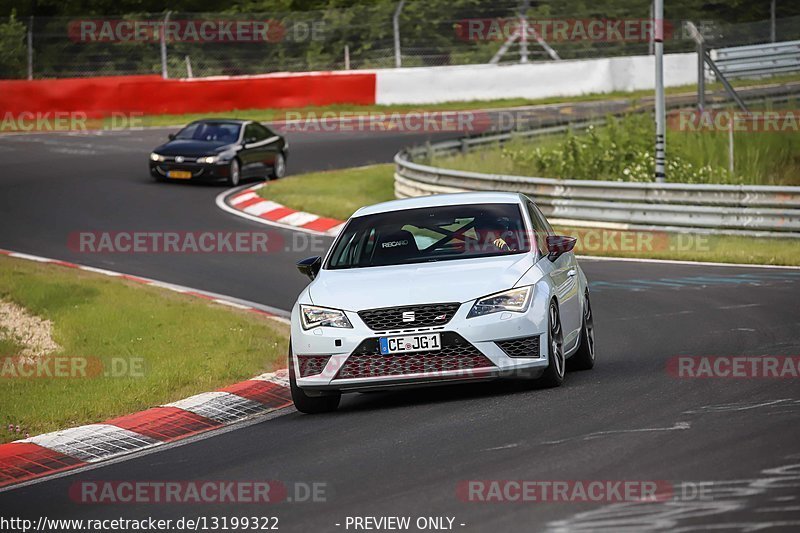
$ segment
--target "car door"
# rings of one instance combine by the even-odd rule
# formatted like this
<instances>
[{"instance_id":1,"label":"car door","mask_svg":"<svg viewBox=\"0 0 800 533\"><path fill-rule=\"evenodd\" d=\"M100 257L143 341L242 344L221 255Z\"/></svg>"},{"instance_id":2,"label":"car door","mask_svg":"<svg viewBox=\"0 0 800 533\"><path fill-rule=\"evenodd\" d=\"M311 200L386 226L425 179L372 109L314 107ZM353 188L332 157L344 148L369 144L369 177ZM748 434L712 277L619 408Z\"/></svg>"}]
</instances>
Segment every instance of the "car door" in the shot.
<instances>
[{"instance_id":1,"label":"car door","mask_svg":"<svg viewBox=\"0 0 800 533\"><path fill-rule=\"evenodd\" d=\"M254 125L263 140L262 151L264 158L262 162L266 170L272 169L274 165L276 157L282 147L281 137L276 134L268 128L259 123L255 123Z\"/></svg>"},{"instance_id":2,"label":"car door","mask_svg":"<svg viewBox=\"0 0 800 533\"><path fill-rule=\"evenodd\" d=\"M543 270L549 273L558 301L564 337L564 345L567 350L572 348L577 341L580 333L582 315L580 307L579 286L577 263L572 252L563 253L552 262L548 256L546 237L556 233L536 205L530 201L526 201L527 207L534 228L537 245L544 258Z\"/></svg>"},{"instance_id":3,"label":"car door","mask_svg":"<svg viewBox=\"0 0 800 533\"><path fill-rule=\"evenodd\" d=\"M244 150L247 154L248 164L248 175L253 176L265 176L274 163L275 155L276 151L275 146L275 140L268 129L255 121L246 125L244 139Z\"/></svg>"}]
</instances>

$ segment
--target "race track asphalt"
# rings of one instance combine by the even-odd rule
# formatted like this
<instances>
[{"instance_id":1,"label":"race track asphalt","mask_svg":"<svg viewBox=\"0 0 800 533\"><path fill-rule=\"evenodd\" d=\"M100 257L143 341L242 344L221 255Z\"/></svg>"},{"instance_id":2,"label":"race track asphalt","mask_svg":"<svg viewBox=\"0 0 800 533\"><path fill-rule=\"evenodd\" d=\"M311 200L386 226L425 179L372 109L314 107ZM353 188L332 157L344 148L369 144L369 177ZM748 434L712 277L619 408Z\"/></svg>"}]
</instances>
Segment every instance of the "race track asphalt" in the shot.
<instances>
[{"instance_id":1,"label":"race track asphalt","mask_svg":"<svg viewBox=\"0 0 800 533\"><path fill-rule=\"evenodd\" d=\"M1 493L2 516L63 518L174 518L197 516L278 516L283 531L344 531L347 516L454 516L456 531L692 531L708 528L727 531L797 531L800 526L800 388L798 379L678 379L667 373L667 361L677 355L799 355L800 347L800 270L586 260L581 262L592 284L599 362L593 371L570 373L562 389L537 390L524 383L506 382L346 396L338 413L308 417L289 409L275 418L179 446ZM76 231L189 230L245 231L264 227L220 211L213 202L222 187L154 183L146 172L146 156L168 130L151 130L90 135L52 134L0 137L0 247L159 279L288 309L305 282L293 264L307 252L281 252L266 257L240 254L81 254L67 246L69 235ZM67 494L77 480L212 480L272 480L326 484L327 502L265 505L77 504ZM462 501L456 492L460 481L491 480L664 480L678 493L701 485L704 497L680 497L661 503L479 503ZM388 161L396 150L421 138L402 134L291 134L291 173ZM282 239L293 239L292 231L274 230Z\"/></svg>"}]
</instances>

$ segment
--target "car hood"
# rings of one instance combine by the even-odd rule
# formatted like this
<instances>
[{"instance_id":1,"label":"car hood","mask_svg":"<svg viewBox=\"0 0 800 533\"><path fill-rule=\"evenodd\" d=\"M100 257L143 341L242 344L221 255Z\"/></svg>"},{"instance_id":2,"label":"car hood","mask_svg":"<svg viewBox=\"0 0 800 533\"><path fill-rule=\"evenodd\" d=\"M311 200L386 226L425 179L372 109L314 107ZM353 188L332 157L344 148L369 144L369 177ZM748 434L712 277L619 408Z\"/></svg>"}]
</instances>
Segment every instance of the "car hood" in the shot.
<instances>
[{"instance_id":1,"label":"car hood","mask_svg":"<svg viewBox=\"0 0 800 533\"><path fill-rule=\"evenodd\" d=\"M154 150L157 154L172 156L176 155L195 156L212 155L233 148L236 144L203 141L175 139L158 147Z\"/></svg>"},{"instance_id":2,"label":"car hood","mask_svg":"<svg viewBox=\"0 0 800 533\"><path fill-rule=\"evenodd\" d=\"M455 302L463 303L483 296L511 288L532 265L531 254L523 253L506 256L423 263L409 265L376 267L336 270L322 270L317 278L309 287L310 298L315 305L342 309L350 311L426 303Z\"/></svg>"}]
</instances>

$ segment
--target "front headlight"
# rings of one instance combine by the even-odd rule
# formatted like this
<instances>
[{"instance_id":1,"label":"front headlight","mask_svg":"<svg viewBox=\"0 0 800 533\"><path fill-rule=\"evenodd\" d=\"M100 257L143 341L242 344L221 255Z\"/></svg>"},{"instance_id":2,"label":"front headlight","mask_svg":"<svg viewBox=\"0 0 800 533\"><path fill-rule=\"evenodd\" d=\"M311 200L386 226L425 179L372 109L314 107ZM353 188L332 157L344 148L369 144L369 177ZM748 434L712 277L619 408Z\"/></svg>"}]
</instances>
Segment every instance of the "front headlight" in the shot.
<instances>
[{"instance_id":1,"label":"front headlight","mask_svg":"<svg viewBox=\"0 0 800 533\"><path fill-rule=\"evenodd\" d=\"M154 152L150 154L150 159L155 162L162 162L166 159L161 155Z\"/></svg>"},{"instance_id":2,"label":"front headlight","mask_svg":"<svg viewBox=\"0 0 800 533\"><path fill-rule=\"evenodd\" d=\"M219 160L219 156L208 156L206 157L201 157L197 159L197 162L203 164L211 164L215 163Z\"/></svg>"},{"instance_id":3,"label":"front headlight","mask_svg":"<svg viewBox=\"0 0 800 533\"><path fill-rule=\"evenodd\" d=\"M338 328L353 328L343 311L334 309L308 305L300 305L302 327L307 330L320 326L324 326Z\"/></svg>"},{"instance_id":4,"label":"front headlight","mask_svg":"<svg viewBox=\"0 0 800 533\"><path fill-rule=\"evenodd\" d=\"M530 302L530 297L533 290L531 285L524 287L513 289L487 296L477 300L468 314L467 318L475 317L503 311L517 312L522 313L526 311Z\"/></svg>"}]
</instances>

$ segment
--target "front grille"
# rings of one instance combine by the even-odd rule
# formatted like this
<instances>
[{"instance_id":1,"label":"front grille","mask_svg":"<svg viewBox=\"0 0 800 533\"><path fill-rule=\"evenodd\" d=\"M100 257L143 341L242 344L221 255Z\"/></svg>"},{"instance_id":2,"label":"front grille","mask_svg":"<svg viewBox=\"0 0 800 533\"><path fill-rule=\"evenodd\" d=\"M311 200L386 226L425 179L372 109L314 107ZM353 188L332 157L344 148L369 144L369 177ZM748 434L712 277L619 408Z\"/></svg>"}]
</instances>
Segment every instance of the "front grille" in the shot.
<instances>
[{"instance_id":1,"label":"front grille","mask_svg":"<svg viewBox=\"0 0 800 533\"><path fill-rule=\"evenodd\" d=\"M400 328L414 328L445 325L450 321L460 306L460 303L443 303L439 304L418 305L375 309L359 311L358 314L368 327L375 331L382 331ZM413 320L408 320L410 317L409 313L413 313ZM403 321L405 312L406 321Z\"/></svg>"},{"instance_id":2,"label":"front grille","mask_svg":"<svg viewBox=\"0 0 800 533\"><path fill-rule=\"evenodd\" d=\"M326 365L330 357L331 356L297 356L300 370L300 377L306 377L320 374Z\"/></svg>"},{"instance_id":3,"label":"front grille","mask_svg":"<svg viewBox=\"0 0 800 533\"><path fill-rule=\"evenodd\" d=\"M510 357L539 357L540 350L539 346L540 340L539 336L531 336L533 337L528 337L499 341L495 343Z\"/></svg>"},{"instance_id":4,"label":"front grille","mask_svg":"<svg viewBox=\"0 0 800 533\"><path fill-rule=\"evenodd\" d=\"M342 379L397 376L422 373L436 373L459 370L470 371L476 369L494 368L494 364L474 346L455 332L442 332L442 350L393 355L381 355L378 338L370 338L363 341L348 358L334 379Z\"/></svg>"}]
</instances>

